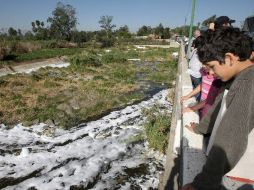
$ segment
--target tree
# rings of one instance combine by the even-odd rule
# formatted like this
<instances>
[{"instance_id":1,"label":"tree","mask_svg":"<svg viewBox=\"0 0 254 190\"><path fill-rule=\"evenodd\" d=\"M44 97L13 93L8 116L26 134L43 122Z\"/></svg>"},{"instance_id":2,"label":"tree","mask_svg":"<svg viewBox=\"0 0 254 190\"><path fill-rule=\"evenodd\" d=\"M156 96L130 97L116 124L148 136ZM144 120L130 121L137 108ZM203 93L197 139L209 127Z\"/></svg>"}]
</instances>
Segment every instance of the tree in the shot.
<instances>
[{"instance_id":1,"label":"tree","mask_svg":"<svg viewBox=\"0 0 254 190\"><path fill-rule=\"evenodd\" d=\"M94 30L93 32L89 31L87 32L86 33L86 37L87 41L90 41L95 40L96 36L96 32Z\"/></svg>"},{"instance_id":2,"label":"tree","mask_svg":"<svg viewBox=\"0 0 254 190\"><path fill-rule=\"evenodd\" d=\"M163 25L160 23L159 26L157 26L154 30L154 32L155 34L160 36L161 37L163 35L164 29Z\"/></svg>"},{"instance_id":3,"label":"tree","mask_svg":"<svg viewBox=\"0 0 254 190\"><path fill-rule=\"evenodd\" d=\"M80 44L87 41L87 35L85 31L79 31L81 32L77 31L73 31L72 34L72 39L70 39L74 42L78 43L78 45L82 45Z\"/></svg>"},{"instance_id":4,"label":"tree","mask_svg":"<svg viewBox=\"0 0 254 190\"><path fill-rule=\"evenodd\" d=\"M18 29L17 33L19 37L22 37L23 36L22 33L21 29Z\"/></svg>"},{"instance_id":5,"label":"tree","mask_svg":"<svg viewBox=\"0 0 254 190\"><path fill-rule=\"evenodd\" d=\"M10 27L8 30L8 32L9 36L14 37L16 37L18 33L14 28Z\"/></svg>"},{"instance_id":6,"label":"tree","mask_svg":"<svg viewBox=\"0 0 254 190\"><path fill-rule=\"evenodd\" d=\"M104 29L108 37L110 34L111 32L112 34L112 29L117 26L113 24L111 24L111 23L113 19L113 16L111 16L105 15L107 16L102 16L99 21L100 27Z\"/></svg>"},{"instance_id":7,"label":"tree","mask_svg":"<svg viewBox=\"0 0 254 190\"><path fill-rule=\"evenodd\" d=\"M116 33L118 37L119 38L126 39L131 38L131 32L130 34L129 29L127 25L126 25L122 27L120 27L117 31L116 29Z\"/></svg>"},{"instance_id":8,"label":"tree","mask_svg":"<svg viewBox=\"0 0 254 190\"><path fill-rule=\"evenodd\" d=\"M44 40L48 38L48 29L46 28L44 28L44 22L37 20L36 21L31 23L32 27L32 30L35 34L35 38L39 40Z\"/></svg>"},{"instance_id":9,"label":"tree","mask_svg":"<svg viewBox=\"0 0 254 190\"><path fill-rule=\"evenodd\" d=\"M186 25L185 26L177 27L171 30L173 32L171 33L177 34L183 36L188 36L189 34L189 27L191 26ZM197 26L193 26L193 31L194 31L199 28Z\"/></svg>"},{"instance_id":10,"label":"tree","mask_svg":"<svg viewBox=\"0 0 254 190\"><path fill-rule=\"evenodd\" d=\"M46 21L50 23L50 34L57 39L59 39L70 40L72 31L76 28L77 21L76 14L76 10L70 5L69 4L65 5L63 3L59 2L58 1L57 6L53 12L52 13L52 17L49 17Z\"/></svg>"},{"instance_id":11,"label":"tree","mask_svg":"<svg viewBox=\"0 0 254 190\"><path fill-rule=\"evenodd\" d=\"M34 37L32 32L31 31L27 31L24 35L24 38L28 40L32 40L33 38Z\"/></svg>"},{"instance_id":12,"label":"tree","mask_svg":"<svg viewBox=\"0 0 254 190\"><path fill-rule=\"evenodd\" d=\"M170 28L169 27L165 27L167 28L164 28L162 36L162 39L169 39L171 36L170 32Z\"/></svg>"},{"instance_id":13,"label":"tree","mask_svg":"<svg viewBox=\"0 0 254 190\"><path fill-rule=\"evenodd\" d=\"M98 35L100 35L100 42L102 42L104 47L112 46L114 43L115 39L112 35L112 31L115 26L116 28L116 25L112 24L111 23L113 19L113 17L111 16L105 15L107 16L104 16L100 17L100 18L99 22L101 29L102 27L104 32L102 32ZM104 34L105 31L105 36Z\"/></svg>"},{"instance_id":14,"label":"tree","mask_svg":"<svg viewBox=\"0 0 254 190\"><path fill-rule=\"evenodd\" d=\"M153 31L151 27L149 26L145 26L145 25L141 27L137 32L137 36L145 36L153 33Z\"/></svg>"}]
</instances>

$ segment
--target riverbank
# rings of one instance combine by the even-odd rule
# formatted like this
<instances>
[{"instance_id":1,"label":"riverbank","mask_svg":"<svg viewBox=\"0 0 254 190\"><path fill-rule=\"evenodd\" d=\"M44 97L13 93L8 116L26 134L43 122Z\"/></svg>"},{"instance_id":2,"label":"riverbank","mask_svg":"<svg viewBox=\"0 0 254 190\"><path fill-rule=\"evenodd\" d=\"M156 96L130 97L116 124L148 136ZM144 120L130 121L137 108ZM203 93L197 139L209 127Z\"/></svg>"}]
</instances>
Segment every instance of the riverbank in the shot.
<instances>
[{"instance_id":1,"label":"riverbank","mask_svg":"<svg viewBox=\"0 0 254 190\"><path fill-rule=\"evenodd\" d=\"M83 123L76 127L69 130L65 130L43 124L34 125L29 128L25 127L20 124L10 129L4 126L0 127L1 150L0 155L1 160L0 165L1 170L0 175L0 187L6 190L18 188L23 189L35 188L36 189L64 189L68 190L73 188L86 189L156 189L159 183L159 176L164 169L165 159L165 155L151 149L146 139L144 131L144 126L146 118L142 110L151 108L155 105L159 106L161 111L170 114L172 107L172 103L168 101L169 91L168 88L156 94L151 98L142 102L111 113L95 121Z\"/></svg>"},{"instance_id":2,"label":"riverbank","mask_svg":"<svg viewBox=\"0 0 254 190\"><path fill-rule=\"evenodd\" d=\"M66 67L70 65L67 61L66 58L67 57L58 57L60 58L55 58L40 60L26 62L16 63L9 65L2 66L2 68L0 68L0 77L10 74L25 73L30 73L34 71L41 69L39 68L52 67L58 67L56 68Z\"/></svg>"},{"instance_id":3,"label":"riverbank","mask_svg":"<svg viewBox=\"0 0 254 190\"><path fill-rule=\"evenodd\" d=\"M106 51L102 50L93 50L93 53L86 52L70 59L74 61L70 66L63 68L56 68L46 67L30 73L18 73L14 75L8 75L0 77L0 84L2 91L0 94L0 122L10 126L20 123L28 126L42 122L64 128L70 128L80 123L102 115L117 108L128 105L143 99L148 95L153 94L164 88L171 87L175 74L176 64L171 57L171 51L166 49L154 49L150 48L145 51L127 49L123 51L115 50ZM131 57L140 58L140 61L126 61ZM38 65L43 64L47 65L50 62L39 62ZM60 65L64 65L61 61Z\"/></svg>"}]
</instances>

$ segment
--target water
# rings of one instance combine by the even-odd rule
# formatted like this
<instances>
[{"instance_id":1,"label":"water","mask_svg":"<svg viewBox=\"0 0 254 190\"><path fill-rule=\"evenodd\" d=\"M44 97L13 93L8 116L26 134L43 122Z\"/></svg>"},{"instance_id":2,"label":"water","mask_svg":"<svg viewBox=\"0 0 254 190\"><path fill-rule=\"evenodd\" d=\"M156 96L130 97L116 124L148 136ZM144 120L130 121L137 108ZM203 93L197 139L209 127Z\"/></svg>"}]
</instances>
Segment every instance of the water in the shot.
<instances>
[{"instance_id":1,"label":"water","mask_svg":"<svg viewBox=\"0 0 254 190\"><path fill-rule=\"evenodd\" d=\"M100 119L82 124L70 130L64 130L47 126L44 124L35 125L29 128L25 128L20 124L11 129L2 125L0 129L0 188L7 189L45 189L49 190L58 189L155 189L158 187L160 172L163 170L166 156L150 149L147 141L141 138L144 133L143 125L146 119L142 114L142 109L151 107L155 104L160 104L162 110L171 112L172 106L166 99L169 90L162 90L151 98L138 104L129 106L118 111L114 111Z\"/></svg>"}]
</instances>

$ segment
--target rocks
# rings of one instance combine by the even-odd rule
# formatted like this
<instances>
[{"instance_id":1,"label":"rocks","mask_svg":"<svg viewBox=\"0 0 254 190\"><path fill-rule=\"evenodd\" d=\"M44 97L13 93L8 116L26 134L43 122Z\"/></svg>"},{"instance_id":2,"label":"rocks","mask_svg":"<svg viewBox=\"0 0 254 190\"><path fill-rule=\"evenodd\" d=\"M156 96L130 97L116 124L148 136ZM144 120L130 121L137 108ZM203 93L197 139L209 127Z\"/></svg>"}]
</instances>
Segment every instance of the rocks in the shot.
<instances>
[{"instance_id":1,"label":"rocks","mask_svg":"<svg viewBox=\"0 0 254 190\"><path fill-rule=\"evenodd\" d=\"M44 123L50 126L54 126L54 124L53 120L49 119L48 118L45 122L44 120Z\"/></svg>"},{"instance_id":2,"label":"rocks","mask_svg":"<svg viewBox=\"0 0 254 190\"><path fill-rule=\"evenodd\" d=\"M43 129L42 133L40 134L48 137L54 137L56 128L51 126L45 126Z\"/></svg>"}]
</instances>

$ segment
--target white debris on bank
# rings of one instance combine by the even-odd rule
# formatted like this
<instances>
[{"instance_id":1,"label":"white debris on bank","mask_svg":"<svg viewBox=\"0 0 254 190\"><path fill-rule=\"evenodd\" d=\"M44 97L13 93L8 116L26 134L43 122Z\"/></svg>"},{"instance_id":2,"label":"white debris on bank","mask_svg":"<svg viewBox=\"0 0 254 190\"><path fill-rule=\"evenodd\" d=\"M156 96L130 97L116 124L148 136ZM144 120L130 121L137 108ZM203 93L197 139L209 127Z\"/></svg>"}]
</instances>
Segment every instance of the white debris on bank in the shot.
<instances>
[{"instance_id":1,"label":"white debris on bank","mask_svg":"<svg viewBox=\"0 0 254 190\"><path fill-rule=\"evenodd\" d=\"M10 74L25 73L31 73L31 72L39 70L40 68L51 67L56 67L58 68L67 67L71 64L70 63L61 61L62 60L56 60L58 61L52 60L47 60L49 61L44 61L28 64L23 64L16 66L11 67L11 69L5 68L1 68L0 71L0 77L3 76Z\"/></svg>"},{"instance_id":2,"label":"white debris on bank","mask_svg":"<svg viewBox=\"0 0 254 190\"><path fill-rule=\"evenodd\" d=\"M56 62L58 63L53 63L46 65L34 65L34 63L32 68L26 68L28 67L18 69L16 73L27 73L27 74L32 72L35 71L39 70L41 68L49 67L56 68L60 68L67 67L71 64L70 63L60 62ZM13 74L15 74L14 72Z\"/></svg>"},{"instance_id":3,"label":"white debris on bank","mask_svg":"<svg viewBox=\"0 0 254 190\"><path fill-rule=\"evenodd\" d=\"M120 189L131 189L138 187L142 189L157 188L159 181L159 175L165 162L165 156L149 149L147 142L133 140L137 137L144 133L142 125L145 119L142 115L142 109L150 107L155 104L158 104L166 110L171 111L172 107L167 100L168 90L164 90L154 95L151 99L142 102L136 105L128 106L121 110L112 112L108 115L98 120L83 124L70 130L65 130L56 128L54 131L54 136L50 137L44 134L45 124L35 125L29 128L25 127L20 124L10 129L3 125L0 126L0 179L1 181L0 188L9 189L27 189L31 188L52 190L59 189L70 189L70 187L80 187L96 189L113 189L117 187Z\"/></svg>"},{"instance_id":4,"label":"white debris on bank","mask_svg":"<svg viewBox=\"0 0 254 190\"><path fill-rule=\"evenodd\" d=\"M177 52L173 52L172 54L172 58L175 60L177 60L179 56L179 53Z\"/></svg>"}]
</instances>

